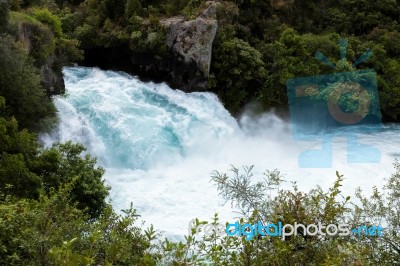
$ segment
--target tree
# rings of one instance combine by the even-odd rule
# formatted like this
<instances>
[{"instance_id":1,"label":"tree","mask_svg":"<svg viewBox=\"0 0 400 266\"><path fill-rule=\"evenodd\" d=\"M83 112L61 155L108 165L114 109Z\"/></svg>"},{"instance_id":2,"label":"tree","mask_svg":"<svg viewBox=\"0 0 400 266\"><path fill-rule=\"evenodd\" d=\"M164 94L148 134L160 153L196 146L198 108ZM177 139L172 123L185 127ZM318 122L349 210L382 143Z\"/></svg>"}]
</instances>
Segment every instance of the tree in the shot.
<instances>
[{"instance_id":1,"label":"tree","mask_svg":"<svg viewBox=\"0 0 400 266\"><path fill-rule=\"evenodd\" d=\"M262 81L266 75L265 66L261 54L248 43L240 39L235 38L230 40L225 41L215 48L214 54L215 54L212 65L212 75L217 78L213 86L218 93L229 110L236 112L242 107L246 100L251 99L258 87L262 86Z\"/></svg>"},{"instance_id":2,"label":"tree","mask_svg":"<svg viewBox=\"0 0 400 266\"><path fill-rule=\"evenodd\" d=\"M55 115L55 108L51 101L43 89L40 84L40 78L37 70L34 66L32 60L28 55L25 50L20 47L20 45L16 44L11 36L0 36L0 96L4 97L6 101L6 114L9 116L15 116L19 123L21 128L35 129L39 129L44 125L39 122L46 118L51 117Z\"/></svg>"},{"instance_id":3,"label":"tree","mask_svg":"<svg viewBox=\"0 0 400 266\"><path fill-rule=\"evenodd\" d=\"M0 34L6 31L7 25L8 25L9 13L9 8L8 1L4 0L1 0L0 3Z\"/></svg>"},{"instance_id":4,"label":"tree","mask_svg":"<svg viewBox=\"0 0 400 266\"><path fill-rule=\"evenodd\" d=\"M237 208L240 212L239 223L243 225L247 223L251 225L259 222L263 223L302 224L350 224L350 229L362 226L385 226L383 237L361 235L356 237L351 235L345 236L314 235L308 234L301 228L297 231L297 235L293 234L283 240L279 237L263 236L252 231L252 238L246 241L246 236L220 236L215 231L209 236L198 236L195 231L202 233L207 229L198 229L209 222L196 219L191 234L185 237L185 242L172 243L167 240L163 242L163 262L176 265L211 263L218 265L397 265L400 261L400 245L398 232L400 227L400 195L399 191L400 183L400 164L395 163L396 172L388 181L383 194L376 189L371 198L362 197L360 191L356 194L362 205L356 205L350 202L350 196L344 197L341 192L343 176L336 172L337 178L332 187L325 191L319 187L311 190L307 193L301 192L294 183L293 188L289 190L281 189L282 182L285 182L279 171L266 171L260 182L251 182L254 177L252 167L244 167L243 171L233 167L230 174L214 172L211 180L216 184L221 196ZM209 224L216 226L220 224L217 213Z\"/></svg>"},{"instance_id":5,"label":"tree","mask_svg":"<svg viewBox=\"0 0 400 266\"><path fill-rule=\"evenodd\" d=\"M0 211L0 265L7 265L147 265L155 265L154 259L148 250L151 246L150 241L154 239L154 231L151 229L144 231L135 224L137 217L135 210L131 209L125 211L125 215L117 215L108 204L101 218L89 221L89 216L77 207L70 197L71 191L74 185L70 183L62 186L57 190L53 190L50 196L42 195L39 200L19 199L1 194Z\"/></svg>"},{"instance_id":6,"label":"tree","mask_svg":"<svg viewBox=\"0 0 400 266\"><path fill-rule=\"evenodd\" d=\"M92 217L98 217L102 212L106 205L106 199L109 189L104 183L102 177L104 173L104 169L96 166L96 160L89 155L81 156L85 149L82 145L69 143L55 145L50 149L43 149L40 153L36 136L25 130L19 131L17 121L13 118L8 120L0 116L0 190L7 190L7 193L17 198L28 198L37 199L42 192L48 196L54 189L58 189L65 184L74 183L70 197L72 202L76 202L79 208L86 211ZM0 113L4 105L4 98L0 97Z\"/></svg>"},{"instance_id":7,"label":"tree","mask_svg":"<svg viewBox=\"0 0 400 266\"><path fill-rule=\"evenodd\" d=\"M391 265L396 265L400 263L400 192L400 165L397 159L394 165L396 172L386 180L386 184L380 190L377 186L373 188L373 194L369 197L362 194L361 189L358 189L356 195L361 204L355 206L354 212L354 216L360 220L365 224L369 224L373 225L380 224L384 225L384 232L383 237L377 238L369 238L367 237L360 239L360 244L364 246L366 251L365 255L372 264Z\"/></svg>"},{"instance_id":8,"label":"tree","mask_svg":"<svg viewBox=\"0 0 400 266\"><path fill-rule=\"evenodd\" d=\"M66 142L68 143L55 145L50 149L44 150L38 157L32 170L34 172L42 178L45 191L49 194L52 189L57 189L65 184L74 183L70 197L73 202L77 202L77 206L81 209L86 211L92 217L98 217L102 212L106 204L106 198L109 192L109 187L106 186L102 177L104 173L104 169L96 166L96 159L91 157L89 154L83 155L86 150L82 145Z\"/></svg>"},{"instance_id":9,"label":"tree","mask_svg":"<svg viewBox=\"0 0 400 266\"><path fill-rule=\"evenodd\" d=\"M29 133L25 130L21 131L18 130L18 123L14 118L10 119L7 119L0 116L0 188L3 189L7 188L7 192L17 197L32 198L38 198L42 186L40 177L30 171L31 164L37 154L37 150L38 146L36 142L36 138L33 134ZM0 97L0 115L4 109L5 103L4 98Z\"/></svg>"}]
</instances>

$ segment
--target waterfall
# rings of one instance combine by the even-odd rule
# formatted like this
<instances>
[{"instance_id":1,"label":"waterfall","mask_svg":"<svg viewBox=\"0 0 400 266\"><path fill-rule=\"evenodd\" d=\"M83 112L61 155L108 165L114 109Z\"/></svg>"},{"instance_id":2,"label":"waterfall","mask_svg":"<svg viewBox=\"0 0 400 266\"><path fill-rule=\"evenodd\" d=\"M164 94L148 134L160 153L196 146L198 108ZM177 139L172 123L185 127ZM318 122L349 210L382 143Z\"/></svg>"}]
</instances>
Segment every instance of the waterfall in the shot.
<instances>
[{"instance_id":1,"label":"waterfall","mask_svg":"<svg viewBox=\"0 0 400 266\"><path fill-rule=\"evenodd\" d=\"M335 170L345 175L343 191L347 195L353 195L356 187L360 186L368 192L375 185L380 186L384 178L389 177L394 170L392 166L395 157L399 155L400 141L399 135L400 129L397 125L386 125L382 131L359 135L360 142L372 144L381 151L382 158L380 163L370 164L349 164L346 160L346 140L340 137L333 139L333 168L310 169L299 168L298 157L302 151L319 147L321 141L317 135L313 141L294 141L290 134L290 125L273 114L268 113L255 117L245 114L237 120L229 114L214 94L204 92L188 93L170 89L167 85L141 82L137 78L121 72L105 71L94 68L72 67L63 69L68 95L54 98L60 121L58 128L52 133L40 137L47 146L57 142L64 142L70 140L84 144L92 155L98 158L98 164L106 169L105 179L112 188L110 197L113 205L117 210L128 207L131 202L148 224L153 223L157 229L164 231L167 236L176 236L186 234L189 221L194 218L209 220L216 211L224 221L231 221L235 216L229 203L222 207L224 202L209 177L214 169L224 173L233 165L237 167L255 165L255 179L259 179L264 171L276 169L280 170L288 181L296 181L300 188L307 190L319 185L326 189L335 180Z\"/></svg>"}]
</instances>

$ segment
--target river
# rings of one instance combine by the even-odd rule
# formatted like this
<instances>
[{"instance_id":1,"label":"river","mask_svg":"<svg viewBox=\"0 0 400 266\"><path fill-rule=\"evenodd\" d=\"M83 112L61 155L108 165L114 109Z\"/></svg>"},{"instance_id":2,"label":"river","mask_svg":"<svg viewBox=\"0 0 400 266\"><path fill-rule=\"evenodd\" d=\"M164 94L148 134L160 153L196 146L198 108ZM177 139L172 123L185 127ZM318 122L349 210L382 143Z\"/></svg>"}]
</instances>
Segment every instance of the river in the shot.
<instances>
[{"instance_id":1,"label":"river","mask_svg":"<svg viewBox=\"0 0 400 266\"><path fill-rule=\"evenodd\" d=\"M267 113L254 117L244 114L238 119L233 118L213 93L188 93L170 89L167 85L141 82L137 78L121 72L105 71L95 68L72 67L63 69L66 85L67 95L54 98L60 121L58 128L53 133L41 137L46 145L70 140L84 144L92 155L98 158L98 164L106 169L105 181L112 187L110 198L114 207L118 210L128 207L131 201L147 225L153 223L155 228L164 231L166 236L181 238L187 231L189 221L194 218L209 220L217 211L224 221L232 221L235 216L229 203L223 206L223 201L210 178L211 171L227 172L232 164L237 167L254 165L255 180L259 180L265 170L279 169L287 181L295 181L301 189L307 190L318 185L326 189L335 179L336 169L345 176L343 191L345 195L353 195L355 188L359 186L369 194L373 186L382 186L383 180L394 172L393 161L400 156L400 126L391 124L384 126L382 130L358 136L360 142L372 145L381 152L381 160L377 163L347 163L347 143L345 137L334 138L332 168L299 168L298 156L305 150L319 147L321 143L319 135L312 141L294 141L290 133L290 125L272 113Z\"/></svg>"}]
</instances>

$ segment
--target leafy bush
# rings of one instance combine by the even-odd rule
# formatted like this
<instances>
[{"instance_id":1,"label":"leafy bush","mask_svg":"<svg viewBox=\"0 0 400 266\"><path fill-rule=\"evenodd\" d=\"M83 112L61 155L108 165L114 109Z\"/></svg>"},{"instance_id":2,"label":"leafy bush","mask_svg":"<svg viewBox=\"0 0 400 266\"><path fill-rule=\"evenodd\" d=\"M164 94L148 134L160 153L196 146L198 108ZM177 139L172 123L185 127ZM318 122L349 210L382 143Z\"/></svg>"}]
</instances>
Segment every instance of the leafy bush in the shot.
<instances>
[{"instance_id":1,"label":"leafy bush","mask_svg":"<svg viewBox=\"0 0 400 266\"><path fill-rule=\"evenodd\" d=\"M354 217L363 223L369 225L380 224L384 224L384 234L382 238L369 238L365 237L360 240L360 245L365 247L365 251L364 255L371 264L377 264L396 265L400 263L400 192L400 165L397 160L394 165L396 170L394 174L386 180L386 183L381 190L374 186L372 196L368 197L363 195L360 189L357 190L356 197L362 203L355 206Z\"/></svg>"},{"instance_id":2,"label":"leafy bush","mask_svg":"<svg viewBox=\"0 0 400 266\"><path fill-rule=\"evenodd\" d=\"M71 188L69 197L71 202L77 203L77 207L84 211L92 217L99 217L106 205L106 199L109 189L104 183L102 178L104 171L102 168L96 167L96 160L88 155L81 157L86 148L77 144L68 143L55 145L53 148L44 150L39 153L39 146L35 136L25 130L19 131L17 121L13 118L8 120L4 118L0 117L0 189L15 197L22 198L30 198L37 199L41 193L48 195L66 184L74 184L73 188ZM1 104L4 108L4 98L0 97Z\"/></svg>"},{"instance_id":3,"label":"leafy bush","mask_svg":"<svg viewBox=\"0 0 400 266\"><path fill-rule=\"evenodd\" d=\"M81 145L69 143L53 145L53 148L45 150L39 155L32 171L40 175L43 181L43 186L46 192L50 193L52 189L57 189L65 184L71 183L74 185L71 191L70 200L77 203L77 207L86 211L92 217L98 217L102 212L105 206L105 200L108 195L109 188L104 183L102 177L104 173L104 169L96 166L96 160L87 154L83 157L82 153L87 150Z\"/></svg>"},{"instance_id":4,"label":"leafy bush","mask_svg":"<svg viewBox=\"0 0 400 266\"><path fill-rule=\"evenodd\" d=\"M370 198L362 196L359 190L356 194L362 205L351 203L349 196L345 197L341 194L343 176L336 173L337 179L329 190L325 191L318 187L306 193L299 191L295 183L290 190L281 189L283 177L278 170L266 172L261 181L253 183L252 167L245 167L243 172L236 168L232 168L230 175L217 172L213 173L212 180L217 186L221 196L228 202L232 203L241 213L240 224L253 224L258 222L290 224L299 223L306 225L311 224L334 224L345 223L354 228L361 225L379 225L384 226L384 235L380 237L372 236L310 236L299 230L297 235L292 235L283 241L280 237L256 236L250 240L246 240L246 236L219 236L214 230L212 236L196 235L197 230L201 235L204 229L197 229L200 225L204 225L209 222L196 219L191 234L185 237L185 242L174 243L167 240L162 243L162 263L170 265L204 265L208 264L217 265L397 265L400 261L400 240L398 234L400 226L400 211L399 207L400 195L398 191L400 184L400 165L395 163L396 172L388 181L382 194L376 187L373 194ZM221 223L216 213L209 224L216 226Z\"/></svg>"},{"instance_id":5,"label":"leafy bush","mask_svg":"<svg viewBox=\"0 0 400 266\"><path fill-rule=\"evenodd\" d=\"M217 76L216 82L212 85L215 87L222 100L231 111L236 112L242 107L245 102L251 99L257 89L255 85L261 86L261 82L265 77L266 74L265 67L261 54L248 43L235 37L234 39L224 41L224 42L214 48L214 57L211 71L216 78Z\"/></svg>"},{"instance_id":6,"label":"leafy bush","mask_svg":"<svg viewBox=\"0 0 400 266\"><path fill-rule=\"evenodd\" d=\"M194 19L196 16L199 10L198 9L202 1L203 0L189 0L186 6L183 8L182 13L189 19Z\"/></svg>"},{"instance_id":7,"label":"leafy bush","mask_svg":"<svg viewBox=\"0 0 400 266\"><path fill-rule=\"evenodd\" d=\"M8 24L9 14L9 6L7 1L1 1L0 4L0 34L3 32L5 32Z\"/></svg>"},{"instance_id":8,"label":"leafy bush","mask_svg":"<svg viewBox=\"0 0 400 266\"><path fill-rule=\"evenodd\" d=\"M38 201L25 199L17 200L10 196L2 196L0 207L0 264L5 265L118 265L154 265L146 262L153 259L146 251L150 246L150 241L154 232L151 230L147 231L150 239L144 234L140 227L135 225L137 217L134 209L127 210L125 215L119 215L114 212L111 207L107 206L102 216L98 219L87 222L89 217L76 207L69 197L73 184L64 184L59 190L55 190L49 197L42 195Z\"/></svg>"},{"instance_id":9,"label":"leafy bush","mask_svg":"<svg viewBox=\"0 0 400 266\"><path fill-rule=\"evenodd\" d=\"M55 109L51 101L46 95L43 89L40 85L40 80L37 69L34 66L32 60L28 55L25 50L20 47L20 45L14 43L13 37L7 36L0 36L0 70L0 96L4 97L6 101L6 114L10 116L15 116L22 128L39 129L41 124L38 122L47 117L55 115Z\"/></svg>"},{"instance_id":10,"label":"leafy bush","mask_svg":"<svg viewBox=\"0 0 400 266\"><path fill-rule=\"evenodd\" d=\"M51 13L47 8L42 8L44 9L33 9L31 12L33 17L36 19L49 27L55 35L55 37L59 38L63 36L62 28L60 19L56 16Z\"/></svg>"}]
</instances>

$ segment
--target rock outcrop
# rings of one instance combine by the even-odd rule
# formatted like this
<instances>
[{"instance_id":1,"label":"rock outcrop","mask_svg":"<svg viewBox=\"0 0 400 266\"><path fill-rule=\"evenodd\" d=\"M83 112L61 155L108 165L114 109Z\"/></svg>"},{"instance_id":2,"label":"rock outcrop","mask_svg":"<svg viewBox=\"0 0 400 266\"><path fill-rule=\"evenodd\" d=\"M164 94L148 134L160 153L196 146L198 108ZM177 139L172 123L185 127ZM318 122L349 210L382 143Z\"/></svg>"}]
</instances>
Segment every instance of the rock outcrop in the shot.
<instances>
[{"instance_id":1,"label":"rock outcrop","mask_svg":"<svg viewBox=\"0 0 400 266\"><path fill-rule=\"evenodd\" d=\"M182 19L170 19L166 21L161 21L162 24L169 26L169 31L167 37L167 46L170 48L173 55L182 60L182 64L187 66L188 69L182 73L178 71L172 71L173 79L178 83L186 83L184 86L186 90L205 90L207 87L207 80L210 70L212 50L212 46L218 26L216 11L216 2L208 2L209 6L200 16L193 20L185 21ZM190 69L194 64L196 71ZM179 70L183 69L175 69Z\"/></svg>"},{"instance_id":2,"label":"rock outcrop","mask_svg":"<svg viewBox=\"0 0 400 266\"><path fill-rule=\"evenodd\" d=\"M113 47L99 47L86 49L83 65L100 67L105 69L120 70L139 76L143 80L149 80L157 82L166 82L173 88L181 89L188 92L197 91L204 91L208 90L208 80L212 56L212 47L216 34L218 26L217 17L217 3L213 1L208 1L206 9L194 19L188 21L184 16L171 17L160 20L160 24L167 30L166 40L166 44L169 51L164 56L155 56L152 52L133 53L128 44L123 44Z\"/></svg>"},{"instance_id":3,"label":"rock outcrop","mask_svg":"<svg viewBox=\"0 0 400 266\"><path fill-rule=\"evenodd\" d=\"M216 14L216 2L209 1L208 8L204 10L202 14L193 20L185 21L183 17L170 18L160 21L163 26L168 27L167 44L173 56L178 59L172 67L171 72L172 83L182 87L187 91L207 90L208 79L212 55L212 45L217 31L218 25Z\"/></svg>"},{"instance_id":4,"label":"rock outcrop","mask_svg":"<svg viewBox=\"0 0 400 266\"><path fill-rule=\"evenodd\" d=\"M61 95L65 93L65 85L62 71L56 67L57 63L57 59L55 55L51 55L47 60L45 64L40 67L41 84L46 91L48 96L57 95Z\"/></svg>"},{"instance_id":5,"label":"rock outcrop","mask_svg":"<svg viewBox=\"0 0 400 266\"><path fill-rule=\"evenodd\" d=\"M40 71L40 81L48 96L56 95L60 95L65 93L65 86L62 72L60 67L61 63L59 62L57 57L54 52L54 51L50 54L49 54L44 58L37 54L39 50L44 49L43 47L36 47L37 45L50 46L54 36L50 29L41 26L37 24L31 23L26 23L24 22L19 25L20 29L19 34L19 39L22 44L24 44L25 49L36 59L40 58L36 63L36 64ZM39 39L38 35L43 43L38 44L36 39Z\"/></svg>"}]
</instances>

